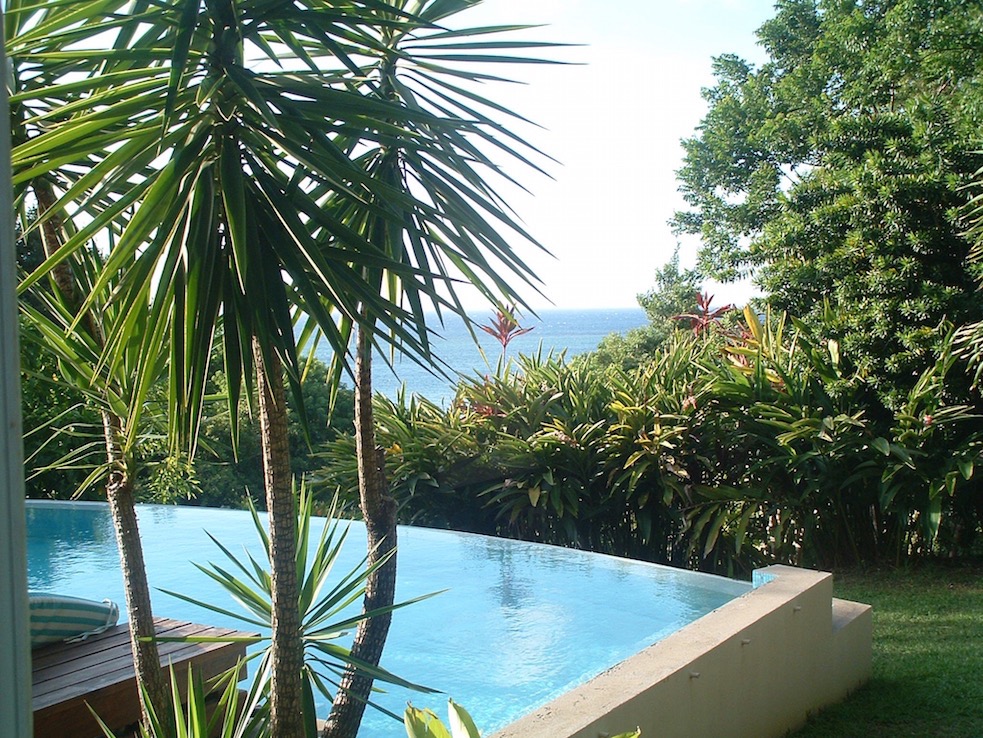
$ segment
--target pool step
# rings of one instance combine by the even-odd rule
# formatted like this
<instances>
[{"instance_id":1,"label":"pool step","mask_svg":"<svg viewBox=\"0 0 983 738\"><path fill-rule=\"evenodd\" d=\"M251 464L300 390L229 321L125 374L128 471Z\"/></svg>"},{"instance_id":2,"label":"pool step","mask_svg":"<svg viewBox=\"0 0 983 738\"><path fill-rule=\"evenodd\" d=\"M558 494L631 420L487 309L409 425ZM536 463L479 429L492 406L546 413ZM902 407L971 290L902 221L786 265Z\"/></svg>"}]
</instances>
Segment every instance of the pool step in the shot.
<instances>
[{"instance_id":1,"label":"pool step","mask_svg":"<svg viewBox=\"0 0 983 738\"><path fill-rule=\"evenodd\" d=\"M865 604L834 598L832 599L832 629L835 634L855 621L859 618L865 617L870 610L870 606Z\"/></svg>"}]
</instances>

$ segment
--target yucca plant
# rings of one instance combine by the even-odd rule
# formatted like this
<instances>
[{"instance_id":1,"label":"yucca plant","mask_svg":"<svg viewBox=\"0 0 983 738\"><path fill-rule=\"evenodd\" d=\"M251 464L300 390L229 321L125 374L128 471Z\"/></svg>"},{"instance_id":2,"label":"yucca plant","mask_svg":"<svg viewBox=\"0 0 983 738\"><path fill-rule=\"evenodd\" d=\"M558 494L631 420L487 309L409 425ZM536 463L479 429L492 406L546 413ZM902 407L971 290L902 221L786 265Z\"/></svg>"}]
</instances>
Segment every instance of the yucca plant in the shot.
<instances>
[{"instance_id":1,"label":"yucca plant","mask_svg":"<svg viewBox=\"0 0 983 738\"><path fill-rule=\"evenodd\" d=\"M325 211L351 229L350 234L334 234L343 245L355 237L372 246L383 259L357 267L364 287L393 305L406 306L412 311L424 356L428 360L423 299L441 315L444 308L470 321L457 294L457 273L497 306L524 303L510 282L512 277L531 286L535 277L496 229L504 228L526 241L532 240L509 211L494 187L495 180L512 183L497 159L535 168L540 153L508 129L523 118L479 94L474 83L498 79L490 71L503 64L544 62L524 56L528 49L546 45L501 37L502 27L453 29L461 12L477 4L475 0L389 0L388 7L380 3L373 11L372 46L346 39L338 48L361 57L357 73L345 76L364 102L380 104L379 135L338 136L338 144L346 149L371 185L362 200L337 187L323 187ZM366 523L371 560L386 558L368 589L365 608L376 609L392 601L396 577L396 507L385 478L385 461L376 443L371 370L378 323L392 324L391 310L366 299L358 306L354 369L356 450L359 463L359 504ZM347 673L327 723L324 736L354 735L371 683L363 674ZM389 625L387 616L360 622L353 649L367 660L378 661ZM399 343L401 337L390 330L389 343Z\"/></svg>"},{"instance_id":2,"label":"yucca plant","mask_svg":"<svg viewBox=\"0 0 983 738\"><path fill-rule=\"evenodd\" d=\"M408 738L481 738L481 734L467 711L451 699L448 703L448 722L446 726L433 711L428 709L421 710L409 704L404 714L404 722ZM610 738L640 738L641 733L640 729L630 733L622 733Z\"/></svg>"},{"instance_id":3,"label":"yucca plant","mask_svg":"<svg viewBox=\"0 0 983 738\"><path fill-rule=\"evenodd\" d=\"M386 613L378 611L352 612L352 607L361 601L373 566L367 565L367 555L352 571L337 573L334 568L348 535L348 525L333 519L334 505L317 539L313 528L313 498L302 483L298 496L296 552L297 602L304 654L301 670L303 689L303 723L305 736L316 736L315 692L330 700L341 687L342 674L350 667L379 680L417 690L430 691L390 673L374 664L360 660L337 641L364 619ZM257 560L251 553L236 554L224 543L209 534L224 558L223 563L196 564L197 568L217 583L243 608L242 612L171 591L167 594L226 617L234 618L247 627L269 633L273 616L270 563ZM267 722L269 715L268 697L272 670L272 655L268 634L250 640L263 646L248 657L254 668L248 711L264 730L274 730ZM269 544L267 531L255 509L250 507L258 538L268 556ZM388 613L422 599L418 598L386 607Z\"/></svg>"},{"instance_id":4,"label":"yucca plant","mask_svg":"<svg viewBox=\"0 0 983 738\"><path fill-rule=\"evenodd\" d=\"M294 613L292 507L284 399L288 387L303 408L293 311L301 309L318 325L337 357L335 379L346 369L350 332L356 323L364 329L357 354L364 358L371 341L390 344L430 362L426 306L467 315L455 291L460 277L497 304L523 302L509 280L531 283L534 277L498 229L529 239L490 183L506 176L501 158L526 167L537 155L502 123L519 117L475 92L476 85L500 78L474 69L475 61L510 64L539 44L494 38L503 28L451 30L450 19L476 4L474 0L360 0L353 2L239 0L91 3L12 3L6 9L8 57L27 68L16 96L14 176L18 192L37 182L41 227L76 218L76 226L24 286L37 281L67 255L99 237L112 244L105 267L81 309L111 298L127 316L141 303L152 306L146 332L126 319L107 333L103 361L113 364L128 343L136 340L147 363L169 356L170 437L194 456L212 345L222 343L230 416L257 390L273 561L273 721L281 738L299 735L301 645ZM365 517L375 541L395 542L386 498L366 495ZM378 470L368 414L360 426L367 441L363 472ZM353 736L358 723L358 700L337 722L345 726L330 734ZM356 366L364 411L370 412L370 379ZM372 591L391 593L393 559L375 571L387 581ZM385 628L358 642L379 654ZM106 291L115 273L124 273L116 290Z\"/></svg>"},{"instance_id":5,"label":"yucca plant","mask_svg":"<svg viewBox=\"0 0 983 738\"><path fill-rule=\"evenodd\" d=\"M188 670L186 691L182 692L173 666L169 668L170 685L169 702L156 707L146 694L146 687L141 681L139 687L145 703L150 705L148 720L139 726L139 738L262 738L264 734L247 708L257 698L253 692L261 685L255 681L243 701L238 688L238 675L244 665L238 664L206 686L200 675L190 666ZM124 738L123 734L117 737L97 714L93 713L106 738ZM208 694L221 693L217 701L210 701Z\"/></svg>"},{"instance_id":6,"label":"yucca plant","mask_svg":"<svg viewBox=\"0 0 983 738\"><path fill-rule=\"evenodd\" d=\"M140 694L161 705L166 699L166 686L153 636L155 630L135 508L137 477L141 469L140 454L154 430L165 433L167 399L159 391L165 372L165 357L159 354L153 362L146 358L136 340L125 343L114 362L103 362L104 333L125 320L140 334L149 329L149 303L134 304L126 314L112 304L93 304L83 317L78 313L82 296L91 292L105 260L91 244L63 260L50 284L35 284L20 302L21 312L33 329L25 335L38 338L37 350L56 359L59 369L58 381L83 394L89 406L96 410L102 423L90 428L75 427L69 432L75 441L54 464L67 468L82 468L89 472L74 492L78 494L96 485L104 485L118 543L130 629L135 674L146 689ZM65 232L48 222L46 243L59 240ZM151 702L142 702L144 724L148 722ZM63 430L53 426L52 438Z\"/></svg>"}]
</instances>

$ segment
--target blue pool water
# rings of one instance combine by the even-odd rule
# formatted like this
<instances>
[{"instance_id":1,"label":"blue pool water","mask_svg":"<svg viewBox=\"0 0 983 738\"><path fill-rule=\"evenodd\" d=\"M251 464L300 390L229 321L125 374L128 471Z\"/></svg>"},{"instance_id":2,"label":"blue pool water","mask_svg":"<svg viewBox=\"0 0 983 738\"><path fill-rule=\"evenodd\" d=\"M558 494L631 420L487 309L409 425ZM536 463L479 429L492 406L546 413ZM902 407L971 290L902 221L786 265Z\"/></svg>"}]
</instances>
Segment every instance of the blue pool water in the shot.
<instances>
[{"instance_id":1,"label":"blue pool water","mask_svg":"<svg viewBox=\"0 0 983 738\"><path fill-rule=\"evenodd\" d=\"M499 728L752 588L750 584L638 562L548 546L431 529L400 528L398 597L399 601L446 589L442 594L396 612L383 663L393 673L444 692L431 696L390 687L377 701L399 714L408 700L444 715L447 695L467 707L485 733ZM29 588L123 603L123 590L111 520L105 503L27 502ZM190 563L222 562L223 557L205 534L206 529L235 553L247 547L257 558L264 559L248 513L241 511L149 505L138 508L150 584L154 589L170 589L233 609L237 606ZM236 623L155 590L153 597L156 615L236 627ZM369 709L359 738L381 738L403 734L403 728L389 717ZM354 522L337 574L348 573L364 555L364 527Z\"/></svg>"}]
</instances>

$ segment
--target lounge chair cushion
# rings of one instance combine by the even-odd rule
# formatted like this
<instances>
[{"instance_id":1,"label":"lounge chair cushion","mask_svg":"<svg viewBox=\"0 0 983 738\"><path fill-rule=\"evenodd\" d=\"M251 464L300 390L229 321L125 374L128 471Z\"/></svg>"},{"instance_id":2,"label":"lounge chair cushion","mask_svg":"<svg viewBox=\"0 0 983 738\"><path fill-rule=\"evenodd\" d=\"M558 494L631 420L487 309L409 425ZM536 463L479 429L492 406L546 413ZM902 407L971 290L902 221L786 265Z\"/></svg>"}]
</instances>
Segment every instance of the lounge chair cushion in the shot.
<instances>
[{"instance_id":1,"label":"lounge chair cushion","mask_svg":"<svg viewBox=\"0 0 983 738\"><path fill-rule=\"evenodd\" d=\"M116 624L119 617L119 611L117 605L109 600L95 601L73 597L31 592L29 596L31 647L36 648L44 645L61 641L80 640L103 631Z\"/></svg>"}]
</instances>

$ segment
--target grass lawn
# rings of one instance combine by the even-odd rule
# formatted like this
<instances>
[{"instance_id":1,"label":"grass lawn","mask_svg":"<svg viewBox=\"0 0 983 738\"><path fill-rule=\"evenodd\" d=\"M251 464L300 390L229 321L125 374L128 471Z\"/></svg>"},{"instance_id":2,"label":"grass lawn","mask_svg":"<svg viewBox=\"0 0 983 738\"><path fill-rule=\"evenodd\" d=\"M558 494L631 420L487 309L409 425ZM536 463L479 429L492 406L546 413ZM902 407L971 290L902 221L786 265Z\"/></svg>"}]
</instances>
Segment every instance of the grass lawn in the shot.
<instances>
[{"instance_id":1,"label":"grass lawn","mask_svg":"<svg viewBox=\"0 0 983 738\"><path fill-rule=\"evenodd\" d=\"M844 738L852 736L867 738L927 737L934 736L977 738L983 735L983 562L952 564L930 564L890 571L850 571L836 575L833 593L838 597L873 604L873 675L870 682L840 705L832 706L813 718L794 738Z\"/></svg>"}]
</instances>

